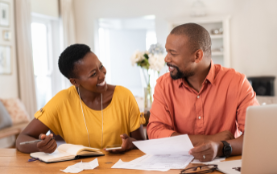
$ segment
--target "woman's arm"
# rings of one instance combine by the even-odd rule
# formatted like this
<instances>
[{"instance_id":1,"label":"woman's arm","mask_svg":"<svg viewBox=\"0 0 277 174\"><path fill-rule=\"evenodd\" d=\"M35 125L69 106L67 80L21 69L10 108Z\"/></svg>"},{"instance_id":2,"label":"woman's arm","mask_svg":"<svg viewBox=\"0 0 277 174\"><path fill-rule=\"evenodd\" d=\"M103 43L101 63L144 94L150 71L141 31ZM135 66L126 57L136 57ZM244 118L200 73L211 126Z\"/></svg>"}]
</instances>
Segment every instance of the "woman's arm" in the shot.
<instances>
[{"instance_id":1,"label":"woman's arm","mask_svg":"<svg viewBox=\"0 0 277 174\"><path fill-rule=\"evenodd\" d=\"M48 136L45 135L49 129L49 128L42 123L42 122L37 119L33 119L28 125L19 135L16 141L16 148L20 151L24 153L41 152L51 153L54 152L57 146L56 142L53 138L52 140L53 135L52 134ZM43 140L37 143L28 144L20 145L21 142L36 140L37 139L41 139Z\"/></svg>"}]
</instances>

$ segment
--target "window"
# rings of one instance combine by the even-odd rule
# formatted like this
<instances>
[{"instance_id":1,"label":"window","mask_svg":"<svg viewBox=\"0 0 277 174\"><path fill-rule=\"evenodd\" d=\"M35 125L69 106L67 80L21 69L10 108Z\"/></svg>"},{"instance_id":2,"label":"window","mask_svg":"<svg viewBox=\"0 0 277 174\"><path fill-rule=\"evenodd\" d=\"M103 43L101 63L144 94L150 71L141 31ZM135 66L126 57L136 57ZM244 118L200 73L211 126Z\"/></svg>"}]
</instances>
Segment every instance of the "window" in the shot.
<instances>
[{"instance_id":1,"label":"window","mask_svg":"<svg viewBox=\"0 0 277 174\"><path fill-rule=\"evenodd\" d=\"M41 108L56 94L57 85L60 89L62 85L60 80L58 83L55 77L61 75L57 70L58 67L57 58L60 53L59 44L59 39L56 39L59 34L58 26L59 26L59 19L49 19L51 18L33 16L31 27L32 44L33 64L34 68L35 82L37 98L37 106L39 110Z\"/></svg>"}]
</instances>

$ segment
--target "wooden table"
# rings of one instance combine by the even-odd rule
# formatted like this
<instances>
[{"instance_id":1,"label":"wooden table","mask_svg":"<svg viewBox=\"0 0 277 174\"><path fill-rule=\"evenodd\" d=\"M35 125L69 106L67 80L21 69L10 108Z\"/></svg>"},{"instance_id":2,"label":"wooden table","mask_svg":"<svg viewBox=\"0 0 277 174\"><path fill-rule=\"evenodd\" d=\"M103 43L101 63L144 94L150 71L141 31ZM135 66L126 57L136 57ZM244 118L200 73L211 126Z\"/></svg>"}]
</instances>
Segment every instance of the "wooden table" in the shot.
<instances>
[{"instance_id":1,"label":"wooden table","mask_svg":"<svg viewBox=\"0 0 277 174\"><path fill-rule=\"evenodd\" d=\"M76 160L68 161L64 162L54 163L47 164L39 161L27 162L30 157L29 154L25 154L20 152L15 149L0 149L0 174L17 174L21 173L34 174L48 174L65 173L59 170L64 169L69 166L81 161L80 159ZM106 174L110 173L115 174L130 173L134 174L149 173L160 173L162 172L154 171L131 170L125 169L111 169L111 165L112 167L120 158L123 161L127 162L144 155L144 153L139 150L134 150L121 154L113 154L105 152L105 156L98 157L99 166L93 170L86 170L79 173L86 174L84 173L91 174ZM181 170L171 170L161 173L168 174L179 174ZM91 161L96 158L95 157L82 159L83 162L87 162ZM242 158L238 156L236 157L232 157L227 160L237 160ZM215 174L219 174L222 172L212 172ZM191 163L188 167L194 166Z\"/></svg>"}]
</instances>

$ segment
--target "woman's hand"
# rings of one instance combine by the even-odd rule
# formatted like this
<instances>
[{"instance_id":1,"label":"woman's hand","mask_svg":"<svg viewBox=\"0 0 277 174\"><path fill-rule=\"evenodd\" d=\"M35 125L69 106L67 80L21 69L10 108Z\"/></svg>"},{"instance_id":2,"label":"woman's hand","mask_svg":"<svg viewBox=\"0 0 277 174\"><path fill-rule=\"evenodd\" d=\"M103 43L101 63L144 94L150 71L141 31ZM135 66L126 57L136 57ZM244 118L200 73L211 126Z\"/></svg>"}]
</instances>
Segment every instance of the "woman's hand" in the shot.
<instances>
[{"instance_id":1,"label":"woman's hand","mask_svg":"<svg viewBox=\"0 0 277 174\"><path fill-rule=\"evenodd\" d=\"M37 143L37 147L39 150L39 151L47 153L52 153L56 150L57 146L57 144L55 140L53 138L53 134L48 135L48 136L44 134L40 134L39 139L43 140Z\"/></svg>"},{"instance_id":2,"label":"woman's hand","mask_svg":"<svg viewBox=\"0 0 277 174\"><path fill-rule=\"evenodd\" d=\"M119 153L127 151L133 149L135 147L132 142L133 141L136 139L132 138L125 134L124 134L120 135L120 136L122 140L121 149L115 150L109 150L109 151L105 149L103 150L114 153Z\"/></svg>"}]
</instances>

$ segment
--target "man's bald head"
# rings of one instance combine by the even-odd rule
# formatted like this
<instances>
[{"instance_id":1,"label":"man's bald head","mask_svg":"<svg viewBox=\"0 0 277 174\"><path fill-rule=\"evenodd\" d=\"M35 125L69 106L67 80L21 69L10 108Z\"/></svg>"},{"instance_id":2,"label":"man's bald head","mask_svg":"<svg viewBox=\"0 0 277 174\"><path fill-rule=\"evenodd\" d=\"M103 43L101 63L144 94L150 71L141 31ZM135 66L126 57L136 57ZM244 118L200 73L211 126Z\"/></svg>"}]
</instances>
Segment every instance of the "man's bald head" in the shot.
<instances>
[{"instance_id":1,"label":"man's bald head","mask_svg":"<svg viewBox=\"0 0 277 174\"><path fill-rule=\"evenodd\" d=\"M179 35L184 35L187 37L188 37L189 44L193 52L199 49L202 49L204 53L204 56L208 58L211 58L211 39L208 31L203 27L197 24L193 23L185 23L187 24L180 25L176 27L172 30L170 34Z\"/></svg>"}]
</instances>

